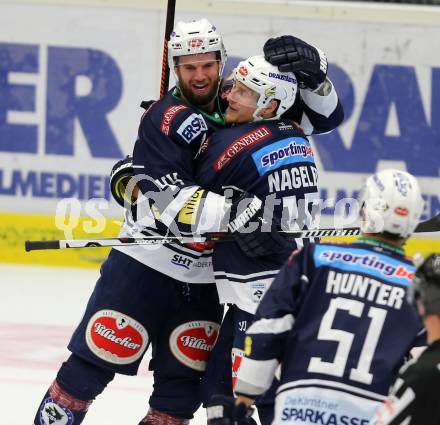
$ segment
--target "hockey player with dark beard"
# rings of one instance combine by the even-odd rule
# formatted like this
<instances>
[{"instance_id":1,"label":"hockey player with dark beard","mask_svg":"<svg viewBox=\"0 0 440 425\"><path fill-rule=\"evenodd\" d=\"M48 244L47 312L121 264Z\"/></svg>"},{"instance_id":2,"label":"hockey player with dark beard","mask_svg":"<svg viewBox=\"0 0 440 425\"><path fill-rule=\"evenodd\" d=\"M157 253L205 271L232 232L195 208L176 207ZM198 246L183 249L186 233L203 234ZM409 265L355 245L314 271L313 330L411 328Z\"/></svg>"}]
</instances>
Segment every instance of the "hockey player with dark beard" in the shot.
<instances>
[{"instance_id":1,"label":"hockey player with dark beard","mask_svg":"<svg viewBox=\"0 0 440 425\"><path fill-rule=\"evenodd\" d=\"M425 326L427 333L428 347L417 360L408 362L399 372L399 376L393 386L389 395L377 412L371 425L440 425L440 417L439 395L440 385L440 254L432 254L421 264L416 272L413 285L410 292Z\"/></svg>"},{"instance_id":2,"label":"hockey player with dark beard","mask_svg":"<svg viewBox=\"0 0 440 425\"><path fill-rule=\"evenodd\" d=\"M62 366L39 407L34 420L34 424L82 423L90 405L117 373L134 375L149 344L153 345L153 356L150 366L154 373L154 390L149 400L150 410L140 423L186 425L201 404L200 382L217 336L222 313L214 283L210 247L167 245L154 248L130 247L113 249L101 269L101 275L90 298L85 312L68 346L72 354ZM177 24L168 44L169 64L175 74L177 85L147 111L142 118L133 154L134 166L124 161L112 173L122 185L126 176L124 172L131 168L141 179L138 186L144 194L165 194L161 199L154 197L154 206L143 194L134 212L127 212L121 236L141 236L145 234L167 234L172 223L179 218L180 210L194 200L193 195L201 188L194 181L194 158L202 143L213 130L224 127L223 110L217 95L226 55L221 36L206 19ZM276 61L280 60L279 54L296 48L299 54L294 57L282 57L280 61L303 68L303 85L290 112L312 132L330 131L342 121L343 113L334 88L326 75L326 58L316 49L297 38L277 39L287 42L287 46L276 46ZM218 194L209 193L210 201L223 203ZM113 191L121 203L123 190Z\"/></svg>"},{"instance_id":3,"label":"hockey player with dark beard","mask_svg":"<svg viewBox=\"0 0 440 425\"><path fill-rule=\"evenodd\" d=\"M258 396L264 393L271 384L276 370L280 367L280 384L277 390L273 424L318 424L369 425L376 410L387 394L411 348L427 344L425 330L412 303L407 298L407 291L415 272L415 267L405 255L402 246L415 229L423 208L423 201L416 179L408 173L395 170L384 170L368 178L360 196L362 237L351 244L311 243L299 251L294 251L273 282L258 307L254 321L246 331L245 354L240 367L235 391L237 399L214 398L208 410L212 425L247 422L247 409Z\"/></svg>"}]
</instances>

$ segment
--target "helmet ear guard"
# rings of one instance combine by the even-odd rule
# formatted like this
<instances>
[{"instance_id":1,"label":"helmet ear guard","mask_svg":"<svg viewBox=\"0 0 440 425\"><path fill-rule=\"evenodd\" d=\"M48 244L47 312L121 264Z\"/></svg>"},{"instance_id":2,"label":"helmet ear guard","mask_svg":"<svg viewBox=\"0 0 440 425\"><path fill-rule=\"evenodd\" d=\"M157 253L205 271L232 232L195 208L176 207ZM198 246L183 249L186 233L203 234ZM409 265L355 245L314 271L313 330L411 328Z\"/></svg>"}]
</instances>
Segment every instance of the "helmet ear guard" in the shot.
<instances>
[{"instance_id":1,"label":"helmet ear guard","mask_svg":"<svg viewBox=\"0 0 440 425\"><path fill-rule=\"evenodd\" d=\"M380 198L371 198L365 200L362 207L361 212L361 228L362 232L367 233L382 233L384 226L384 220L382 215L379 211L385 211L387 207Z\"/></svg>"}]
</instances>

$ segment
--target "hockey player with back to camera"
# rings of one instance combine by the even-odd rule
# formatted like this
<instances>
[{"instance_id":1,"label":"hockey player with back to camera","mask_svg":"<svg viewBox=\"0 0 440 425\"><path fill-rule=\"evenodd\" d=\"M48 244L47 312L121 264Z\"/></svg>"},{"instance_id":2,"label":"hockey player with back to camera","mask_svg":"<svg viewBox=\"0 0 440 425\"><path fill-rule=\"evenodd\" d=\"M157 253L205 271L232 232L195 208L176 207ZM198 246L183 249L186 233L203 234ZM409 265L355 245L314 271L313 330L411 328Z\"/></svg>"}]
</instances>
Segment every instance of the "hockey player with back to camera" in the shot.
<instances>
[{"instance_id":1,"label":"hockey player with back to camera","mask_svg":"<svg viewBox=\"0 0 440 425\"><path fill-rule=\"evenodd\" d=\"M378 410L372 422L373 425L440 425L440 410L439 401L440 381L440 254L432 254L420 265L416 272L413 285L410 291L419 313L424 323L427 333L427 340L429 345L417 360L408 362L399 372L399 376L393 386L389 396Z\"/></svg>"},{"instance_id":2,"label":"hockey player with back to camera","mask_svg":"<svg viewBox=\"0 0 440 425\"><path fill-rule=\"evenodd\" d=\"M266 391L271 384L277 367L281 368L280 384L276 393L274 424L281 424L287 421L292 424L338 423L368 425L381 402L385 399L388 390L411 348L426 345L425 331L414 307L407 299L407 291L415 271L414 265L404 254L402 246L415 229L423 208L423 201L416 179L408 173L395 170L384 170L368 178L360 194L362 236L355 242L350 244L312 243L290 256L259 305L253 322L246 332L245 355L238 373L235 401L221 397L213 400L208 410L211 424L248 423L249 409L255 398Z\"/></svg>"}]
</instances>

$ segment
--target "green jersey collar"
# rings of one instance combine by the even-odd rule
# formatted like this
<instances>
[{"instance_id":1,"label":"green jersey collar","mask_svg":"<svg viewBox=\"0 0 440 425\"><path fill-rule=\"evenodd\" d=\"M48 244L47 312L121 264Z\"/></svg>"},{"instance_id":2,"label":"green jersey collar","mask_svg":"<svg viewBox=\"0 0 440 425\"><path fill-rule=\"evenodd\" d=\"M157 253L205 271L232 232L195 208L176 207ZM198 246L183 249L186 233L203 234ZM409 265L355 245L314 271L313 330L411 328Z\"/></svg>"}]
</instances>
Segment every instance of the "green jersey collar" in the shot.
<instances>
[{"instance_id":1,"label":"green jersey collar","mask_svg":"<svg viewBox=\"0 0 440 425\"><path fill-rule=\"evenodd\" d=\"M364 243L371 246L375 246L401 255L405 255L403 248L395 244L390 243L371 237L366 236L362 236L355 242Z\"/></svg>"},{"instance_id":2,"label":"green jersey collar","mask_svg":"<svg viewBox=\"0 0 440 425\"><path fill-rule=\"evenodd\" d=\"M223 114L221 111L218 95L215 100L216 104L216 110L211 114L209 114L192 105L184 99L181 96L180 90L176 87L175 87L172 93L172 96L177 99L184 102L189 105L192 109L195 109L207 118L212 121L222 126L226 126L226 122L225 122Z\"/></svg>"}]
</instances>

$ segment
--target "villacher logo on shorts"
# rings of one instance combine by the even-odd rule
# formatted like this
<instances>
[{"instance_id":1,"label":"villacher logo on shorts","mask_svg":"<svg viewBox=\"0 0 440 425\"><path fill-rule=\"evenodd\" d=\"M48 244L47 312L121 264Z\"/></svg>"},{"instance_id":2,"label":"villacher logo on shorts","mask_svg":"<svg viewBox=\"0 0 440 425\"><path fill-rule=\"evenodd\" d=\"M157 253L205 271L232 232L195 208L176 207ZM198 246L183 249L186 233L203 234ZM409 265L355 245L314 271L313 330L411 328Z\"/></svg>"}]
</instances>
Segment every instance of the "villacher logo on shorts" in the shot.
<instances>
[{"instance_id":1,"label":"villacher logo on shorts","mask_svg":"<svg viewBox=\"0 0 440 425\"><path fill-rule=\"evenodd\" d=\"M86 342L91 351L98 357L108 362L115 364L128 364L133 362L140 358L144 352L148 344L148 334L145 328L138 322L132 318L119 312L112 310L100 310L91 317L87 326L86 333Z\"/></svg>"},{"instance_id":2,"label":"villacher logo on shorts","mask_svg":"<svg viewBox=\"0 0 440 425\"><path fill-rule=\"evenodd\" d=\"M169 342L171 351L178 360L185 365L193 369L200 371L204 371L218 336L219 328L219 324L211 321L191 321L183 324L174 329L170 336Z\"/></svg>"}]
</instances>

